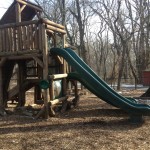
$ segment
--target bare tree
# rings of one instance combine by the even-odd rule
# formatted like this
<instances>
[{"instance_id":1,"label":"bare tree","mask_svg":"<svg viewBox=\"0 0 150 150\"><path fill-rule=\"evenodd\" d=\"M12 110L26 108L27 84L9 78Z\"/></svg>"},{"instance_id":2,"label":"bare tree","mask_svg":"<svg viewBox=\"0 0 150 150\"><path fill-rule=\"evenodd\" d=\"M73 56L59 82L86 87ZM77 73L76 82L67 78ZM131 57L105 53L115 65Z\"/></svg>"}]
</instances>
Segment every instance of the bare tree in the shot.
<instances>
[{"instance_id":1,"label":"bare tree","mask_svg":"<svg viewBox=\"0 0 150 150\"><path fill-rule=\"evenodd\" d=\"M112 33L113 37L113 44L115 49L116 49L119 60L118 67L118 89L120 89L121 77L122 79L123 73L126 77L128 76L124 69L128 67L128 65L130 69L132 74L136 81L138 79L136 70L131 57L132 50L130 44L133 38L133 46L134 52L136 49L135 42L137 38L136 37L135 35L138 35L138 32L142 30L138 29L137 28L138 19L133 19L132 8L131 3L127 0L126 0L124 4L123 5L123 1L117 0L108 0L106 1L102 0L98 0L94 2L97 3L96 7L94 3L94 6L92 2L90 5L91 9L102 19L106 22L107 25L110 29ZM123 8L125 7L124 5L126 4L126 9Z\"/></svg>"},{"instance_id":2,"label":"bare tree","mask_svg":"<svg viewBox=\"0 0 150 150\"><path fill-rule=\"evenodd\" d=\"M134 78L136 82L141 82L142 74L143 69L147 69L150 63L149 39L150 29L149 20L150 22L149 0L124 0L126 1L118 0L70 0L65 2L64 0L34 0L43 5L45 12L45 17L47 17L55 22L64 24L66 21L65 27L68 35L67 39L70 44L77 47L79 50L79 54L84 60L87 63L101 76L105 79L113 79L117 78L118 89L120 89L122 78ZM95 20L97 17L97 23L96 30L94 30L89 20Z\"/></svg>"},{"instance_id":3,"label":"bare tree","mask_svg":"<svg viewBox=\"0 0 150 150\"><path fill-rule=\"evenodd\" d=\"M71 13L76 20L79 28L79 54L81 54L81 57L82 55L84 61L87 63L88 63L87 58L88 58L87 54L88 56L87 52L88 53L85 46L85 26L87 25L88 19L90 16L91 15L89 11L88 10L88 5L86 5L86 1L84 0L80 1L82 0L75 0L75 8L74 10L70 9L69 9Z\"/></svg>"}]
</instances>

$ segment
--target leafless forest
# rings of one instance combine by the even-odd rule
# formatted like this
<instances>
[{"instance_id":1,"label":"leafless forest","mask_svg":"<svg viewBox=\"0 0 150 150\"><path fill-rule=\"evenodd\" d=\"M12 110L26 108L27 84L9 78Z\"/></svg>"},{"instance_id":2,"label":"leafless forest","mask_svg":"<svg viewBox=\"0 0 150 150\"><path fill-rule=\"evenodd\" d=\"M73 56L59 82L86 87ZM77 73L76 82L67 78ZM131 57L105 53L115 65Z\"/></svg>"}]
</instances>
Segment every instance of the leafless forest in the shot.
<instances>
[{"instance_id":1,"label":"leafless forest","mask_svg":"<svg viewBox=\"0 0 150 150\"><path fill-rule=\"evenodd\" d=\"M68 44L74 46L77 50L79 54L90 67L103 79L109 83L116 83L119 90L121 82L134 83L141 83L142 79L142 71L150 69L150 47L149 43L150 29L150 4L149 0L83 0L35 0L35 2L42 6L44 10L45 17L58 23L64 24L66 28L67 32L67 38Z\"/></svg>"}]
</instances>

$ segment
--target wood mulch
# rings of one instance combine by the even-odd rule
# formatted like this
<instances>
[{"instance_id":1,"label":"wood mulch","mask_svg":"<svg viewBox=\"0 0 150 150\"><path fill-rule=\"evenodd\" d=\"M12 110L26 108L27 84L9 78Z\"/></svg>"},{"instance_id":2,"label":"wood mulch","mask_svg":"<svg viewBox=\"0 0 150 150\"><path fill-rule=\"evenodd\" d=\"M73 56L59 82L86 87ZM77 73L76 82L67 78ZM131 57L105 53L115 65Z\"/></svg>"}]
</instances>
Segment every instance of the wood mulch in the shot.
<instances>
[{"instance_id":1,"label":"wood mulch","mask_svg":"<svg viewBox=\"0 0 150 150\"><path fill-rule=\"evenodd\" d=\"M62 114L57 114L56 117L50 118L47 120L35 120L28 117L13 114L2 117L0 117L0 149L3 150L61 150L110 150L125 150L129 149L144 150L150 150L150 117L146 116L143 123L139 124L133 124L129 121L129 117L126 113L107 104L92 94L91 94L81 96L80 105L76 108L66 112ZM123 95L136 97L141 95L143 91L126 91L122 92Z\"/></svg>"}]
</instances>

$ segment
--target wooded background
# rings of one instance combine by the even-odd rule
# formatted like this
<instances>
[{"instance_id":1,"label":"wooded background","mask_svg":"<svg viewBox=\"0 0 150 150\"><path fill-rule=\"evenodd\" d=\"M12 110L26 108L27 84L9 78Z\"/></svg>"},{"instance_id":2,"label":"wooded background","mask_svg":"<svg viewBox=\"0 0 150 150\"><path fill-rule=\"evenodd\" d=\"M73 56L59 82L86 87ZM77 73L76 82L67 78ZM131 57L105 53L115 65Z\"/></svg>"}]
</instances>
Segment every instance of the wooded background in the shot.
<instances>
[{"instance_id":1,"label":"wooded background","mask_svg":"<svg viewBox=\"0 0 150 150\"><path fill-rule=\"evenodd\" d=\"M122 82L133 83L138 84L142 82L142 70L150 70L150 48L149 44L150 40L150 4L149 0L65 0L35 0L35 2L43 7L45 17L55 22L60 23L65 25L67 33L67 42L71 45L77 48L78 53L89 66L103 79L109 83L116 83L119 90Z\"/></svg>"}]
</instances>

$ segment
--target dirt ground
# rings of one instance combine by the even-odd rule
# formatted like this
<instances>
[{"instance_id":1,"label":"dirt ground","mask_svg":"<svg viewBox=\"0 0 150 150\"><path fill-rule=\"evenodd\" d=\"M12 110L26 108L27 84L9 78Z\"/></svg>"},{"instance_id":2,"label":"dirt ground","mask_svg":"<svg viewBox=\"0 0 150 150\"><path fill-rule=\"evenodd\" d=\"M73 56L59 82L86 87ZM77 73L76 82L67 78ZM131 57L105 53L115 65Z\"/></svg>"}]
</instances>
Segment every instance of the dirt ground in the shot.
<instances>
[{"instance_id":1,"label":"dirt ground","mask_svg":"<svg viewBox=\"0 0 150 150\"><path fill-rule=\"evenodd\" d=\"M140 124L132 124L129 120L129 116L124 112L111 106L100 100L92 94L88 95L82 95L81 97L80 104L77 109L73 109L62 114L57 114L56 117L50 118L47 120L34 120L24 116L10 115L4 117L0 117L0 150L114 150L150 150L150 117L144 117L144 123ZM128 96L137 96L141 95L142 91L130 91L128 92L123 92L124 95Z\"/></svg>"}]
</instances>

